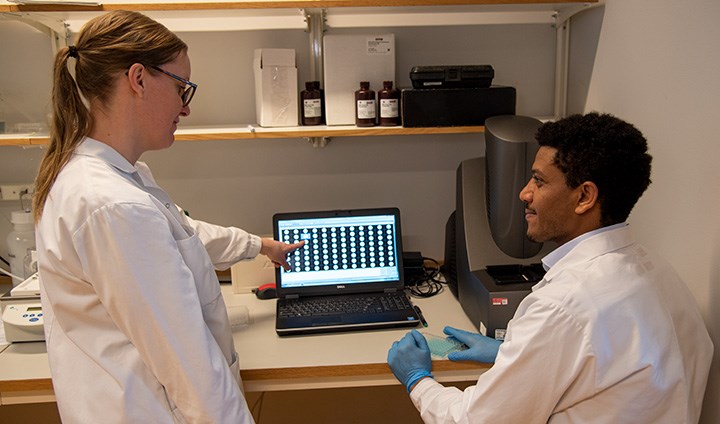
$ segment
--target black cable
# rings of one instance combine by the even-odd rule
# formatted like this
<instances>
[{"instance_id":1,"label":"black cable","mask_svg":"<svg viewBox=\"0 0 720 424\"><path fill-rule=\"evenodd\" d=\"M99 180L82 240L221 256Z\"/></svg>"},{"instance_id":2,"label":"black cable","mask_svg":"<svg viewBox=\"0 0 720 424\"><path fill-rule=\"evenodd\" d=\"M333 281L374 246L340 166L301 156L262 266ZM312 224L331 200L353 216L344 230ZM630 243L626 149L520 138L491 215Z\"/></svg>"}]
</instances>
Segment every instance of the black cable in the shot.
<instances>
[{"instance_id":1,"label":"black cable","mask_svg":"<svg viewBox=\"0 0 720 424\"><path fill-rule=\"evenodd\" d=\"M423 257L423 273L420 275L406 277L406 286L412 297L426 298L436 295L442 291L444 282L438 278L440 275L440 265L438 261L434 259L426 257ZM426 266L426 262L431 262L432 266Z\"/></svg>"},{"instance_id":2,"label":"black cable","mask_svg":"<svg viewBox=\"0 0 720 424\"><path fill-rule=\"evenodd\" d=\"M6 264L6 265L10 266L10 264L4 257L0 256L0 260Z\"/></svg>"}]
</instances>

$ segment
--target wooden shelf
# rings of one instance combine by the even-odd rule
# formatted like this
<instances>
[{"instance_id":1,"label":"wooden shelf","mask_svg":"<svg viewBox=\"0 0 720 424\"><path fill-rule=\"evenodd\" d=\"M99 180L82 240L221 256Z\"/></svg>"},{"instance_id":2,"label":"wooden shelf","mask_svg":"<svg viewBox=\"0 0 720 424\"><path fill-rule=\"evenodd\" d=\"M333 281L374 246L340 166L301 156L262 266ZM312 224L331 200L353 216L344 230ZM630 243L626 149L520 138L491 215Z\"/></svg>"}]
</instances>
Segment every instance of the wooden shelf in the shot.
<instances>
[{"instance_id":1,"label":"wooden shelf","mask_svg":"<svg viewBox=\"0 0 720 424\"><path fill-rule=\"evenodd\" d=\"M175 137L176 141L243 140L298 138L322 138L415 135L433 135L479 133L484 133L484 126L435 127L427 128L379 127L381 126L361 128L354 126L325 126L266 128L251 126L241 127L183 128L177 130ZM0 146L39 146L48 144L49 139L47 134L0 134Z\"/></svg>"},{"instance_id":2,"label":"wooden shelf","mask_svg":"<svg viewBox=\"0 0 720 424\"><path fill-rule=\"evenodd\" d=\"M329 28L429 26L507 24L545 24L554 25L576 12L600 0L577 1L563 0L548 2L536 0L312 0L291 1L281 0L271 1L185 1L153 2L146 0L100 0L94 5L31 0L25 4L11 3L7 0L0 0L0 12L25 21L32 21L45 26L60 34L77 33L88 19L109 11L119 9L141 11L176 32L264 30L281 29L308 29L307 14L323 10L325 14L325 25Z\"/></svg>"},{"instance_id":3,"label":"wooden shelf","mask_svg":"<svg viewBox=\"0 0 720 424\"><path fill-rule=\"evenodd\" d=\"M387 127L366 127L362 128L354 126L318 126L273 128L253 127L249 126L245 128L221 128L179 129L175 135L177 141L229 140L244 139L308 138L323 137L354 137L377 136L440 134L484 133L484 126L445 127L421 128Z\"/></svg>"},{"instance_id":4,"label":"wooden shelf","mask_svg":"<svg viewBox=\"0 0 720 424\"><path fill-rule=\"evenodd\" d=\"M257 29L307 28L306 18L297 9L332 9L326 15L328 27L354 27L360 23L364 26L412 26L528 23L557 24L582 9L602 0L558 0L551 2L539 0L328 0L204 1L98 0L97 5L87 5L69 2L28 0L28 4L18 4L0 0L0 12L12 17L50 30L59 46L75 32L92 16L108 11L120 9L142 11L161 22L174 31L226 31ZM382 127L360 128L353 126L268 128L244 127L183 128L176 131L176 141L230 140L304 138L321 139L336 137L479 133L484 132L484 126L427 128ZM26 146L47 145L48 134L0 134L0 146Z\"/></svg>"},{"instance_id":5,"label":"wooden shelf","mask_svg":"<svg viewBox=\"0 0 720 424\"><path fill-rule=\"evenodd\" d=\"M290 0L264 1L177 1L163 2L98 0L99 5L65 4L57 4L60 2L30 2L26 4L17 4L4 1L0 2L0 12L98 12L116 10L157 11L256 9L291 8L297 9L312 8L369 7L444 6L469 5L540 5L591 3L597 3L599 0L587 0L582 2L571 0L559 0L548 2L537 0L304 0L294 1Z\"/></svg>"}]
</instances>

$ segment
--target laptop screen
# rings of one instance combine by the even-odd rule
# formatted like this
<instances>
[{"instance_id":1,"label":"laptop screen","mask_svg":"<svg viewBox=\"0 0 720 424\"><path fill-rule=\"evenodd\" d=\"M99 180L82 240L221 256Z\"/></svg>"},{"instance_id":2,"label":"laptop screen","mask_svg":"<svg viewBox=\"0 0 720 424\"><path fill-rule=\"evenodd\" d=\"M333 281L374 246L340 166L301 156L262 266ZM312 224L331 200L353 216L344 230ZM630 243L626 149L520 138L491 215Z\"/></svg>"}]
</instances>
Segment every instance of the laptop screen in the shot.
<instances>
[{"instance_id":1,"label":"laptop screen","mask_svg":"<svg viewBox=\"0 0 720 424\"><path fill-rule=\"evenodd\" d=\"M402 286L401 241L399 212L396 208L381 209L292 213L278 214L274 217L275 239L288 243L305 241L305 245L287 257L292 270L277 269L278 289L287 293L302 293L311 290L314 294L370 290L370 286L381 289L377 284L387 283L388 287Z\"/></svg>"}]
</instances>

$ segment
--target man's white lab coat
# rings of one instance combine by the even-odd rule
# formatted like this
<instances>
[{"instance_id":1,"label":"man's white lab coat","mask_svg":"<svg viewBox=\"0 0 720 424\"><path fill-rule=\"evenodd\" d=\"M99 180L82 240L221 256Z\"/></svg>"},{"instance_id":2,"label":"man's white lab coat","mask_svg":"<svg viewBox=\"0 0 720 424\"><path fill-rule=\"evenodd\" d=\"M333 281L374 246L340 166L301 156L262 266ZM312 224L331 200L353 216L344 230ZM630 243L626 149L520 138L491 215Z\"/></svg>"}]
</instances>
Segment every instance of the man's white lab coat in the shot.
<instances>
[{"instance_id":1,"label":"man's white lab coat","mask_svg":"<svg viewBox=\"0 0 720 424\"><path fill-rule=\"evenodd\" d=\"M446 388L431 379L421 380L410 395L426 423L604 423L661 424L696 423L699 417L713 350L712 344L693 296L668 263L633 242L627 226L594 235L582 241L550 268L544 278L519 305L493 367L478 378L478 383L462 392L455 388Z\"/></svg>"}]
</instances>

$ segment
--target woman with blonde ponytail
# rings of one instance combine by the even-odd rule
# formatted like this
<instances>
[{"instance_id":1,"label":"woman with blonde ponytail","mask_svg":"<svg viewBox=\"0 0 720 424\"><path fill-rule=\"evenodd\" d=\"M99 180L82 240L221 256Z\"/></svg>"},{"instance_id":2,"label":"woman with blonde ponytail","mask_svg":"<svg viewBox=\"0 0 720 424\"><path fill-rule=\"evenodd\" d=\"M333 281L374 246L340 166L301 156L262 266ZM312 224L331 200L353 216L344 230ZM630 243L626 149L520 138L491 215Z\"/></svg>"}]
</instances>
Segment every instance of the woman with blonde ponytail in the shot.
<instances>
[{"instance_id":1,"label":"woman with blonde ponytail","mask_svg":"<svg viewBox=\"0 0 720 424\"><path fill-rule=\"evenodd\" d=\"M237 356L215 269L225 269L238 261L263 253L279 266L288 267L286 255L299 247L261 238L234 227L222 227L189 218L156 183L148 167L139 160L143 152L171 147L179 120L190 113L189 104L198 86L190 81L190 63L186 44L161 24L136 12L115 11L90 20L79 34L76 45L59 50L54 65L53 110L50 143L37 176L34 206L45 331L53 384L60 414L64 423L248 423L253 421L242 393Z\"/></svg>"}]
</instances>

